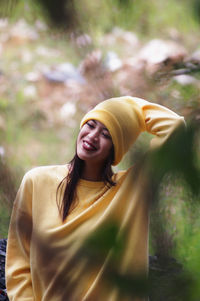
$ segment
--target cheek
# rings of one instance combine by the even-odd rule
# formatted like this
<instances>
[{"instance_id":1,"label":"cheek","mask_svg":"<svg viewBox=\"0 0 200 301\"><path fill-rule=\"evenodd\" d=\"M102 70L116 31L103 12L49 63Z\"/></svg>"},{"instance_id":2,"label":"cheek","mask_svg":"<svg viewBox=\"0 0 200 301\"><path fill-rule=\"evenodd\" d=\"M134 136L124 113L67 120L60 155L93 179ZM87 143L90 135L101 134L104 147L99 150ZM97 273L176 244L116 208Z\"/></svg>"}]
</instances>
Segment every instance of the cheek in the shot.
<instances>
[{"instance_id":1,"label":"cheek","mask_svg":"<svg viewBox=\"0 0 200 301\"><path fill-rule=\"evenodd\" d=\"M82 134L81 131L80 131L77 138L76 145L76 150L78 151L80 149L81 139Z\"/></svg>"},{"instance_id":2,"label":"cheek","mask_svg":"<svg viewBox=\"0 0 200 301\"><path fill-rule=\"evenodd\" d=\"M83 136L85 136L86 132L84 125L80 130L77 138L77 145L79 143Z\"/></svg>"},{"instance_id":3,"label":"cheek","mask_svg":"<svg viewBox=\"0 0 200 301\"><path fill-rule=\"evenodd\" d=\"M111 151L112 145L112 143L109 139L107 142L106 140L103 144L104 153L107 155L109 155Z\"/></svg>"}]
</instances>

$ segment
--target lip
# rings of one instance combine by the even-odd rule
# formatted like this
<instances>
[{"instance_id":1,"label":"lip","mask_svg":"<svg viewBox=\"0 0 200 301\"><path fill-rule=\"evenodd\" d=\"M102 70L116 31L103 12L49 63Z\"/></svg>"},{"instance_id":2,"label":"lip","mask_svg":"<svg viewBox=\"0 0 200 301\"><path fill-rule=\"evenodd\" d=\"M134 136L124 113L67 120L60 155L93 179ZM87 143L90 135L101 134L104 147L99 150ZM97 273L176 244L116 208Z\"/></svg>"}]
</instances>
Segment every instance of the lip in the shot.
<instances>
[{"instance_id":1,"label":"lip","mask_svg":"<svg viewBox=\"0 0 200 301\"><path fill-rule=\"evenodd\" d=\"M97 150L97 148L94 144L87 140L83 140L83 141L82 145L85 150L89 151L93 151Z\"/></svg>"}]
</instances>

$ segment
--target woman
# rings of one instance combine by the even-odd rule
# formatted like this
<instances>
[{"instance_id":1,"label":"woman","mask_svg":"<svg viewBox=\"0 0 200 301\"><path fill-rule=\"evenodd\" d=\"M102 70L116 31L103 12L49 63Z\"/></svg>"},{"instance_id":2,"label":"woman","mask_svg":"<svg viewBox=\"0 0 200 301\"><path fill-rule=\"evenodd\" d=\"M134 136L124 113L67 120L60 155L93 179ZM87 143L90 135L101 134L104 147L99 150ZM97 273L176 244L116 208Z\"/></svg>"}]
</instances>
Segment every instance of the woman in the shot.
<instances>
[{"instance_id":1,"label":"woman","mask_svg":"<svg viewBox=\"0 0 200 301\"><path fill-rule=\"evenodd\" d=\"M142 198L143 186L139 175L132 180L130 170L113 173L110 166L118 164L141 132L147 131L155 135L151 143L158 146L165 141L179 124L184 122L182 117L162 106L137 98L127 96L107 100L99 104L84 116L81 122L81 127L78 137L75 157L68 165L58 166L40 167L33 169L26 174L19 189L13 208L8 240L6 268L7 284L7 289L10 300L28 301L33 300L52 301L63 300L77 301L84 300L134 300L129 298L123 299L115 286L110 284L107 278L107 272L113 259L113 251L111 246L95 263L84 248L89 238L110 222L116 223L119 228L117 236L123 236L123 249L117 261L116 270L121 274L146 273L148 266L148 206Z\"/></svg>"}]
</instances>

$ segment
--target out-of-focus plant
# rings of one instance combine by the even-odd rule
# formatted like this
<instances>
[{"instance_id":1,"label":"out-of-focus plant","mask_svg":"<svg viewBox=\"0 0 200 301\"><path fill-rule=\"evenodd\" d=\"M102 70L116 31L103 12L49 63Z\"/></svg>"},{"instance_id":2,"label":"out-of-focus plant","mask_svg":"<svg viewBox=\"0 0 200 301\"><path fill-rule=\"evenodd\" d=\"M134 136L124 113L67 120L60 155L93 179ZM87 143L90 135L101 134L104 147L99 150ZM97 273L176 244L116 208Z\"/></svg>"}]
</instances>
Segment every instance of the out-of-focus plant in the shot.
<instances>
[{"instance_id":1,"label":"out-of-focus plant","mask_svg":"<svg viewBox=\"0 0 200 301\"><path fill-rule=\"evenodd\" d=\"M174 243L173 237L169 236L166 221L161 215L159 211L160 196L159 193L160 187L164 185L165 178L171 174L176 177L181 179L180 184L186 186L192 196L186 201L194 205L200 201L200 178L199 137L199 124L197 120L188 122L187 127L179 127L162 147L146 154L136 165L136 177L141 171L145 178L146 188L144 192L144 198L149 202L152 207L151 211L154 222L152 234L153 248L156 255L150 257L150 270L148 279L139 275L121 275L117 269L117 263L123 250L124 244L123 237L117 240L118 234L118 226L112 223L93 235L88 241L85 246L85 250L80 256L89 256L92 265L98 264L111 247L113 256L104 275L105 282L118 288L122 301L124 296L129 300L134 300L135 296L150 296L150 300L157 301L165 300L166 301L194 301L200 299L200 292L197 290L199 281L197 276L193 273L195 262L190 261L190 269L186 262L186 258L179 263L175 258L177 244ZM200 260L199 252L194 259L197 264ZM176 182L170 184L176 186Z\"/></svg>"},{"instance_id":2,"label":"out-of-focus plant","mask_svg":"<svg viewBox=\"0 0 200 301\"><path fill-rule=\"evenodd\" d=\"M158 261L153 272L151 269L150 280L154 279L153 284L154 289L152 293L154 297L153 300L196 300L200 298L197 288L199 283L198 277L195 274L195 270L192 266L198 265L200 256L194 257L190 262L188 267L187 258L181 258L182 268L178 266L176 261L172 258L181 251L177 248L186 248L183 244L183 237L179 233L172 235L169 230L170 220L170 216L167 217L162 215L160 209L160 188L165 185L165 179L171 175L175 181L170 183L171 188L176 187L177 184L188 192L188 197L184 197L188 207L193 207L200 211L200 158L199 156L200 130L198 118L198 111L192 118L188 123L186 128L182 127L178 128L161 148L149 153L146 158L145 163L147 167L148 189L145 197L152 202L152 207L151 214L152 218L151 237L154 252L157 256ZM191 227L195 227L191 233L197 235L200 231L195 225L197 221L193 219ZM184 223L187 219L187 215L191 214L189 210L184 217ZM192 218L200 219L197 213L196 218L194 214ZM181 203L181 197L176 201ZM178 205L176 211L182 208ZM199 248L194 245L196 250ZM180 221L177 218L177 223Z\"/></svg>"}]
</instances>

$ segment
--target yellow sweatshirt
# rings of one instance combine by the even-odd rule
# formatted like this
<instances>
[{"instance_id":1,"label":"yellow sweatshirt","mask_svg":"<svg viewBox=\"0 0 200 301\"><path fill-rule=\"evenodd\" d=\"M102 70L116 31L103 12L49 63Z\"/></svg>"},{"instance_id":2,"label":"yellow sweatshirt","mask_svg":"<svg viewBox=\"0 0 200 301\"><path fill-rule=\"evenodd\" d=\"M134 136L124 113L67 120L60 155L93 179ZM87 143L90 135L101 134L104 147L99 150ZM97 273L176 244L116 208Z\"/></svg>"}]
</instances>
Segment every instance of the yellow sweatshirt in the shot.
<instances>
[{"instance_id":1,"label":"yellow sweatshirt","mask_svg":"<svg viewBox=\"0 0 200 301\"><path fill-rule=\"evenodd\" d=\"M128 273L145 272L148 268L148 206L142 198L144 187L140 176L132 178L131 170L118 172L113 177L117 185L109 188L102 182L95 182L83 180L79 181L76 194L75 207L63 223L59 214L56 199L56 190L62 179L67 175L68 169L67 165L58 166L38 167L31 170L24 176L13 207L8 238L6 266L6 279L8 296L10 301L90 301L103 301L130 300L119 297L116 289L103 282L106 276L106 270L112 257L112 252L108 251L95 265L91 265L91 258L85 254L84 244L90 236L110 222L116 222L119 227L119 233L126 233L123 251L117 264L120 273ZM183 118L168 109L156 104L137 102L142 108L147 131L155 135L154 139L157 144L165 140L179 123L183 122Z\"/></svg>"}]
</instances>

